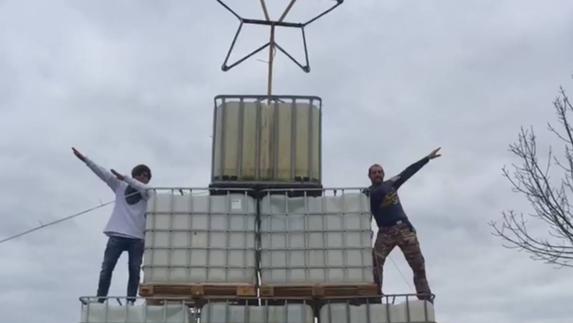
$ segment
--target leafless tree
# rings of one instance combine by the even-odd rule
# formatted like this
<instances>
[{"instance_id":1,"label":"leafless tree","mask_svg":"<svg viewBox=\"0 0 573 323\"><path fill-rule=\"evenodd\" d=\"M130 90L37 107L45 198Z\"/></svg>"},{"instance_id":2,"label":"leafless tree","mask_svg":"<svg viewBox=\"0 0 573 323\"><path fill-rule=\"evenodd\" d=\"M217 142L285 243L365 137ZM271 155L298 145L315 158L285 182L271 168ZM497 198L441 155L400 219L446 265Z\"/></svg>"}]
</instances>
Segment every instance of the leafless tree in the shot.
<instances>
[{"instance_id":1,"label":"leafless tree","mask_svg":"<svg viewBox=\"0 0 573 323\"><path fill-rule=\"evenodd\" d=\"M573 111L573 107L562 87L560 93L553 103L557 115L558 125L548 124L548 130L552 133L563 148L558 154L554 154L550 145L546 153L538 153L536 137L533 128L522 128L515 143L511 144L509 148L519 161L510 167L503 167L503 175L509 180L514 190L524 196L532 206L533 212L526 216L513 210L502 212L502 219L498 222L492 222L493 233L504 240L504 246L526 251L533 259L564 266L573 267L573 222L572 205L569 200L573 193L573 130L571 122L568 118ZM534 220L534 224L528 220Z\"/></svg>"}]
</instances>

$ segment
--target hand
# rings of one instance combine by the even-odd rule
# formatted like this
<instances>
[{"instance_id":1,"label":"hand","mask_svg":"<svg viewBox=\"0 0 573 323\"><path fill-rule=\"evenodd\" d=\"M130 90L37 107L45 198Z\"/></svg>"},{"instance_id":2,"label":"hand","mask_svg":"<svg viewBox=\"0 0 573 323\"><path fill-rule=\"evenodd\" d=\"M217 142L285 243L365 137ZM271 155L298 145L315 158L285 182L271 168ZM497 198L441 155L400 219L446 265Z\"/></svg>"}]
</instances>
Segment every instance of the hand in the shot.
<instances>
[{"instance_id":1,"label":"hand","mask_svg":"<svg viewBox=\"0 0 573 323\"><path fill-rule=\"evenodd\" d=\"M441 156L442 155L437 152L442 148L440 147L439 147L435 149L427 156L430 160Z\"/></svg>"},{"instance_id":2,"label":"hand","mask_svg":"<svg viewBox=\"0 0 573 323\"><path fill-rule=\"evenodd\" d=\"M86 161L86 157L77 150L76 148L72 147L72 150L75 156L79 159L84 162Z\"/></svg>"},{"instance_id":3,"label":"hand","mask_svg":"<svg viewBox=\"0 0 573 323\"><path fill-rule=\"evenodd\" d=\"M124 176L120 174L116 171L113 169L111 169L111 173L116 176L116 178L123 181L125 178Z\"/></svg>"}]
</instances>

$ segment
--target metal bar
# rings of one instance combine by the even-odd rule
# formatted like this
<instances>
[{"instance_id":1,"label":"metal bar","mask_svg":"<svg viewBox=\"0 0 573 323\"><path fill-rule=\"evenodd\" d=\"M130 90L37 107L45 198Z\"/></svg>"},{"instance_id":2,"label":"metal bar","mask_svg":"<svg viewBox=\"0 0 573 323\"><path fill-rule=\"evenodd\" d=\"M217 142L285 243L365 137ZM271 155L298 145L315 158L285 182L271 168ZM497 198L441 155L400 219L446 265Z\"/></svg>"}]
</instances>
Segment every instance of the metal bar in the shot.
<instances>
[{"instance_id":1,"label":"metal bar","mask_svg":"<svg viewBox=\"0 0 573 323\"><path fill-rule=\"evenodd\" d=\"M270 45L270 43L266 43L257 49L253 51L231 65L229 66L225 64L224 69L225 67L224 71L227 71L233 68L247 59L259 52L263 50L268 46Z\"/></svg>"},{"instance_id":2,"label":"metal bar","mask_svg":"<svg viewBox=\"0 0 573 323\"><path fill-rule=\"evenodd\" d=\"M324 257L325 263L326 268L330 267L330 260L329 253L324 251L329 249L327 232L326 230L322 230L322 248L324 253ZM322 228L326 228L325 216L323 213L325 213L326 207L326 199L321 199L320 204L320 210L322 214L320 216L321 222L321 226ZM330 276L330 271L329 271L325 269L323 277L325 277L325 280L328 281L331 279Z\"/></svg>"},{"instance_id":3,"label":"metal bar","mask_svg":"<svg viewBox=\"0 0 573 323\"><path fill-rule=\"evenodd\" d=\"M305 190L303 198L304 204L303 227L303 231L307 229L309 225L309 218L310 217L306 216L309 212L308 201L308 196L306 191ZM307 264L310 264L310 250L311 252L310 243L310 236L307 232L303 232L306 234L303 234L304 244L305 260ZM309 268L305 268L305 278L306 280L310 280L310 272ZM309 267L311 266L306 266Z\"/></svg>"},{"instance_id":4,"label":"metal bar","mask_svg":"<svg viewBox=\"0 0 573 323\"><path fill-rule=\"evenodd\" d=\"M149 260L149 263L152 264L154 263L155 251L154 249L150 248L151 252L149 253L152 255L148 256L144 251L144 256L146 260ZM151 235L152 239L148 239L152 242L148 245L152 246L155 244L156 236L152 230L146 229L145 234L147 236L148 231ZM153 224L153 227L157 227L157 214L151 214L151 220ZM153 194L155 203L153 203L153 211L157 213L157 194ZM145 269L147 267L144 262L143 270L144 269L144 278L146 274ZM152 272L154 269L154 267L151 267Z\"/></svg>"},{"instance_id":5,"label":"metal bar","mask_svg":"<svg viewBox=\"0 0 573 323\"><path fill-rule=\"evenodd\" d=\"M261 201L257 199L256 203L255 230L255 242L254 240L255 246L255 283L257 288L261 285L261 281L262 277L256 273L261 273L261 252L262 248L261 221L261 211L260 213L261 205ZM246 239L246 232L245 234L245 241Z\"/></svg>"},{"instance_id":6,"label":"metal bar","mask_svg":"<svg viewBox=\"0 0 573 323\"><path fill-rule=\"evenodd\" d=\"M191 266L192 268L211 269L215 268L219 269L224 268L234 269L249 270L254 270L256 266L230 266L224 267L226 266L203 265L194 265L196 266ZM152 267L162 269L166 268L173 269L188 269L191 267L184 265L155 265ZM205 250L218 251L224 251L229 250L224 248L204 248ZM209 284L214 283L206 279L205 283ZM236 284L251 284L250 282L248 283L244 282L240 282ZM167 281L163 283L172 284L177 284ZM282 267L275 267L278 268L284 268ZM238 250L238 251L242 251L242 249ZM230 281L225 283L231 283ZM251 250L254 252L254 249ZM197 282L199 281L194 281ZM218 282L213 282L216 283Z\"/></svg>"},{"instance_id":7,"label":"metal bar","mask_svg":"<svg viewBox=\"0 0 573 323\"><path fill-rule=\"evenodd\" d=\"M215 97L214 101L213 120L212 150L211 158L212 156L211 165L211 180L214 180L216 171L215 172L216 167L215 162L215 154L216 156L215 150L219 147L216 147L217 137L216 129L217 108L217 100Z\"/></svg>"},{"instance_id":8,"label":"metal bar","mask_svg":"<svg viewBox=\"0 0 573 323\"><path fill-rule=\"evenodd\" d=\"M274 149L270 150L272 151L271 156L271 160L270 164L272 165L272 178L277 180L278 174L278 158L279 136L278 132L279 124L279 116L278 112L279 106L278 102L275 101L273 104L273 116L272 125L271 140L273 144Z\"/></svg>"},{"instance_id":9,"label":"metal bar","mask_svg":"<svg viewBox=\"0 0 573 323\"><path fill-rule=\"evenodd\" d=\"M276 47L290 59L304 71L306 72L310 71L310 70L308 66L304 66L300 63L285 50L278 44L275 44Z\"/></svg>"},{"instance_id":10,"label":"metal bar","mask_svg":"<svg viewBox=\"0 0 573 323\"><path fill-rule=\"evenodd\" d=\"M270 19L267 8L265 2L265 0L260 0L261 6L263 10L264 14L266 20L269 21Z\"/></svg>"},{"instance_id":11,"label":"metal bar","mask_svg":"<svg viewBox=\"0 0 573 323\"><path fill-rule=\"evenodd\" d=\"M230 255L229 257L230 252L229 247L230 249L230 234L228 230L231 226L231 213L232 215L231 205L232 201L230 197L230 193L229 193L225 196L227 197L226 206L227 216L225 216L226 223L225 242L225 248L224 255L225 253L224 269L224 273L225 281L228 281L229 277L229 269L230 265L229 263ZM243 205L243 201L241 201L241 208Z\"/></svg>"},{"instance_id":12,"label":"metal bar","mask_svg":"<svg viewBox=\"0 0 573 323\"><path fill-rule=\"evenodd\" d=\"M247 24L263 25L270 26L286 27L295 28L301 28L305 26L307 24L301 23L281 22L277 21L254 19L242 19L241 21Z\"/></svg>"},{"instance_id":13,"label":"metal bar","mask_svg":"<svg viewBox=\"0 0 573 323\"><path fill-rule=\"evenodd\" d=\"M83 300L82 302L82 298L80 298L80 302L81 300L83 305L81 306L83 307L87 307L86 312L86 321L82 321L82 323L86 323L90 321L90 312L91 308L90 303L85 303Z\"/></svg>"},{"instance_id":14,"label":"metal bar","mask_svg":"<svg viewBox=\"0 0 573 323\"><path fill-rule=\"evenodd\" d=\"M237 131L238 144L237 145L237 175L238 179L243 178L243 160L244 134L244 115L245 113L244 100L242 97L239 102L239 123Z\"/></svg>"},{"instance_id":15,"label":"metal bar","mask_svg":"<svg viewBox=\"0 0 573 323\"><path fill-rule=\"evenodd\" d=\"M192 259L192 254L193 248L192 243L192 238L190 234L187 234L187 246L189 246L187 253L186 253L188 257L186 262L189 268L189 270L187 276L188 280L191 281L191 277ZM190 213L187 217L188 219L188 232L192 232L193 226L193 215L192 217ZM191 196L190 195L189 202L189 210L192 212L194 208L194 203L195 199Z\"/></svg>"},{"instance_id":16,"label":"metal bar","mask_svg":"<svg viewBox=\"0 0 573 323\"><path fill-rule=\"evenodd\" d=\"M309 180L312 180L314 159L314 152L313 148L316 149L316 147L313 147L314 141L314 133L313 129L314 119L314 110L313 99L310 99L309 115L308 122L308 145L307 152L308 156L307 163L307 167ZM320 129L318 129L318 130L320 134Z\"/></svg>"},{"instance_id":17,"label":"metal bar","mask_svg":"<svg viewBox=\"0 0 573 323\"><path fill-rule=\"evenodd\" d=\"M163 186L154 187L150 189L155 192L166 191L173 191L171 192L177 191L181 192L182 191L188 191L189 194L193 193L193 191L197 192L198 191L206 195L195 195L198 196L206 196L210 195L210 191L237 191L241 192L248 191L252 192L254 190L250 188L239 188L235 187L235 188L231 187L225 188L198 187L183 187L173 186L169 187ZM360 189L359 187L355 189Z\"/></svg>"},{"instance_id":18,"label":"metal bar","mask_svg":"<svg viewBox=\"0 0 573 323\"><path fill-rule=\"evenodd\" d=\"M306 64L307 70L305 70L307 73L310 72L310 67L308 51L306 37L305 31L304 27L302 28L301 29L301 33L302 33L304 49Z\"/></svg>"},{"instance_id":19,"label":"metal bar","mask_svg":"<svg viewBox=\"0 0 573 323\"><path fill-rule=\"evenodd\" d=\"M210 237L212 230L211 216L212 210L212 197L210 196L208 197L207 198L207 226L206 239L208 247L211 240ZM210 267L212 262L211 257L212 257L212 253L211 251L215 248L208 248L210 247L204 249L206 249L206 267ZM210 270L206 270L205 273L205 280L209 282L210 274Z\"/></svg>"},{"instance_id":20,"label":"metal bar","mask_svg":"<svg viewBox=\"0 0 573 323\"><path fill-rule=\"evenodd\" d=\"M162 211L158 211L153 214L160 215L180 214L191 215L204 214L204 212L200 212L200 211L196 212L174 211L175 212ZM214 212L210 214L213 215L224 215L227 213L221 212ZM165 229L151 229L147 231L156 231L160 232ZM248 213L235 213L233 214L244 215L251 215ZM223 232L227 230L225 230L212 230L212 232ZM177 232L184 229L175 229L171 231ZM197 229L193 231L202 232L202 230L198 229Z\"/></svg>"},{"instance_id":21,"label":"metal bar","mask_svg":"<svg viewBox=\"0 0 573 323\"><path fill-rule=\"evenodd\" d=\"M167 262L168 266L172 265L173 241L176 235L172 234L168 234L168 241ZM173 227L173 219L174 215L172 214L168 216L168 225L169 231L172 231ZM172 212L174 209L174 194L171 194L170 199L170 206L169 208ZM167 275L167 280L170 281L172 280L172 270L168 270Z\"/></svg>"},{"instance_id":22,"label":"metal bar","mask_svg":"<svg viewBox=\"0 0 573 323\"><path fill-rule=\"evenodd\" d=\"M227 94L225 95L219 95L215 96L215 99L237 99L241 98L257 100L264 100L268 99L268 96L259 94L258 95L252 94L248 95L242 94ZM305 99L309 100L312 99L321 102L321 98L317 96L299 95L272 95L270 99L277 100L289 100L293 98L297 99Z\"/></svg>"},{"instance_id":23,"label":"metal bar","mask_svg":"<svg viewBox=\"0 0 573 323\"><path fill-rule=\"evenodd\" d=\"M343 190L341 195L342 211L338 215L340 219L341 225L343 231L342 236L342 252L343 262L342 260L343 266L343 281L350 281L349 268L351 266L348 261L348 231L345 230L346 226L346 220L345 222L346 214L347 204L345 195ZM363 263L360 263L361 267L363 266Z\"/></svg>"},{"instance_id":24,"label":"metal bar","mask_svg":"<svg viewBox=\"0 0 573 323\"><path fill-rule=\"evenodd\" d=\"M261 135L262 121L262 105L261 101L257 101L256 105L255 136L255 179L260 181L261 175L261 160L262 156L261 147L261 141L262 133Z\"/></svg>"},{"instance_id":25,"label":"metal bar","mask_svg":"<svg viewBox=\"0 0 573 323\"><path fill-rule=\"evenodd\" d=\"M227 134L226 119L227 112L226 101L227 100L223 99L221 105L220 111L221 119L221 132L220 130L221 136L220 145L221 149L220 156L220 179L224 178L226 172L225 170L226 146L226 136Z\"/></svg>"},{"instance_id":26,"label":"metal bar","mask_svg":"<svg viewBox=\"0 0 573 323\"><path fill-rule=\"evenodd\" d=\"M303 24L303 26L306 26L317 20L323 16L327 14L343 3L343 0L337 0L337 4L333 5L330 9L328 9L322 13L315 17Z\"/></svg>"},{"instance_id":27,"label":"metal bar","mask_svg":"<svg viewBox=\"0 0 573 323\"><path fill-rule=\"evenodd\" d=\"M242 20L238 27L231 44L228 51L225 59L221 68L224 71L228 70L227 63L230 57L230 55L235 45L241 30L242 30L243 23Z\"/></svg>"},{"instance_id":28,"label":"metal bar","mask_svg":"<svg viewBox=\"0 0 573 323\"><path fill-rule=\"evenodd\" d=\"M387 322L393 322L391 321L390 312L390 306L389 301L387 296L386 299L385 307L386 317Z\"/></svg>"},{"instance_id":29,"label":"metal bar","mask_svg":"<svg viewBox=\"0 0 573 323\"><path fill-rule=\"evenodd\" d=\"M372 323L372 319L370 314L370 306L371 308L370 300L368 299L366 299L366 323Z\"/></svg>"},{"instance_id":30,"label":"metal bar","mask_svg":"<svg viewBox=\"0 0 573 323\"><path fill-rule=\"evenodd\" d=\"M241 17L228 6L222 1L220 0L215 0L220 4L235 16L237 19L242 20L242 17Z\"/></svg>"},{"instance_id":31,"label":"metal bar","mask_svg":"<svg viewBox=\"0 0 573 323\"><path fill-rule=\"evenodd\" d=\"M292 181L295 179L296 175L297 153L296 155L297 141L297 116L296 101L293 99L291 103L291 127L290 131L291 139L290 145L291 144L290 150L291 154L290 171L290 180Z\"/></svg>"},{"instance_id":32,"label":"metal bar","mask_svg":"<svg viewBox=\"0 0 573 323\"><path fill-rule=\"evenodd\" d=\"M292 0L287 7L283 13L279 20L279 22L282 22L289 12L296 1L297 0Z\"/></svg>"},{"instance_id":33,"label":"metal bar","mask_svg":"<svg viewBox=\"0 0 573 323\"><path fill-rule=\"evenodd\" d=\"M242 322L251 322L250 315L251 317L250 312L251 306L247 306L249 305L245 302L244 307L244 321Z\"/></svg>"},{"instance_id":34,"label":"metal bar","mask_svg":"<svg viewBox=\"0 0 573 323\"><path fill-rule=\"evenodd\" d=\"M318 142L318 161L319 173L319 177L318 179L320 184L322 181L322 101L319 97L319 114L318 119L319 117L318 126L318 137L319 135Z\"/></svg>"},{"instance_id":35,"label":"metal bar","mask_svg":"<svg viewBox=\"0 0 573 323\"><path fill-rule=\"evenodd\" d=\"M149 190L160 193L163 191L175 192L176 191L185 191L184 193L195 191L195 193L199 194L203 193L206 195L196 195L199 196L208 196L210 191L234 191L242 193L245 191L254 192L254 190L250 188L239 188L235 187L223 188L195 187L179 187L175 186L171 187L154 187ZM284 188L267 188L260 190L263 192L276 192L278 191L283 192L287 191L291 192L304 191L321 191L327 194L335 191L336 190L340 191L343 190L348 194L351 193L360 193L365 187L335 187L313 188L288 188L288 189ZM357 213L362 213L360 212L354 212Z\"/></svg>"}]
</instances>

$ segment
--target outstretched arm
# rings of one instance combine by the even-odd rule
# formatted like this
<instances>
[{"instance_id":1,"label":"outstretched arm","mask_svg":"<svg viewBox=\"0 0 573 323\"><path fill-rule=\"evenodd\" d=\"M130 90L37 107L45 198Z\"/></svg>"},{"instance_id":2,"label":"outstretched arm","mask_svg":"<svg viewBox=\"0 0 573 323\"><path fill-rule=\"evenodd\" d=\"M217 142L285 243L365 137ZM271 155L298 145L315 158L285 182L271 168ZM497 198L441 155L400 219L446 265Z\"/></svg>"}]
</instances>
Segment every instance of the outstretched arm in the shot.
<instances>
[{"instance_id":1,"label":"outstretched arm","mask_svg":"<svg viewBox=\"0 0 573 323\"><path fill-rule=\"evenodd\" d=\"M128 176L123 175L119 173L113 169L111 169L111 173L119 180L121 181L125 181L127 183L141 194L143 199L148 200L149 198L149 192L148 194L149 187L146 185L140 182L139 181Z\"/></svg>"},{"instance_id":2,"label":"outstretched arm","mask_svg":"<svg viewBox=\"0 0 573 323\"><path fill-rule=\"evenodd\" d=\"M75 156L82 161L101 179L115 192L115 191L119 184L119 180L110 172L106 169L98 165L92 161L76 149L77 148L72 147L72 150Z\"/></svg>"},{"instance_id":3,"label":"outstretched arm","mask_svg":"<svg viewBox=\"0 0 573 323\"><path fill-rule=\"evenodd\" d=\"M74 147L72 147L72 150L75 156L79 159L84 162L86 161L86 157L82 154Z\"/></svg>"},{"instance_id":4,"label":"outstretched arm","mask_svg":"<svg viewBox=\"0 0 573 323\"><path fill-rule=\"evenodd\" d=\"M440 147L439 147L435 149L427 156L429 159L430 160L440 157L441 157L441 153L440 155L439 150L442 148Z\"/></svg>"},{"instance_id":5,"label":"outstretched arm","mask_svg":"<svg viewBox=\"0 0 573 323\"><path fill-rule=\"evenodd\" d=\"M413 164L409 166L403 171L398 175L390 179L393 183L393 188L397 189L406 181L418 171L426 164L431 160L440 157L441 155L439 151L441 147L435 149L429 154L420 160Z\"/></svg>"}]
</instances>

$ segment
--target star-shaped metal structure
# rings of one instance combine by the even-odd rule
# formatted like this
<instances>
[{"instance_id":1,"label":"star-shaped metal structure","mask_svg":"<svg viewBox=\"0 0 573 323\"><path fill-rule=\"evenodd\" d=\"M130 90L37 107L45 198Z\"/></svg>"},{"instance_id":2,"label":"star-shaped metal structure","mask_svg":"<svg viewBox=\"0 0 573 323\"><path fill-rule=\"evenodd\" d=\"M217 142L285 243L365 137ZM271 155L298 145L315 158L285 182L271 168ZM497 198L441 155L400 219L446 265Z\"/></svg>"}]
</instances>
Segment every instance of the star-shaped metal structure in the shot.
<instances>
[{"instance_id":1,"label":"star-shaped metal structure","mask_svg":"<svg viewBox=\"0 0 573 323\"><path fill-rule=\"evenodd\" d=\"M272 78L274 58L273 52L277 49L284 54L304 71L308 73L310 68L305 31L305 27L322 17L343 3L344 0L332 0L336 3L333 6L307 21L295 23L284 21L289 12L297 0L291 0L278 20L272 20L269 15L265 0L259 0L265 17L265 20L257 19L248 19L242 17L221 0L215 0L220 4L237 18L240 22L221 69L224 71L228 71L254 55L269 47L268 77L268 89L267 94L270 98L272 94ZM270 27L270 40L250 53L239 59L229 65L229 59L236 43L240 33L244 24L265 25ZM302 34L305 58L304 64L300 62L291 55L282 47L276 42L275 35L275 29L279 27L290 28L299 28Z\"/></svg>"}]
</instances>

